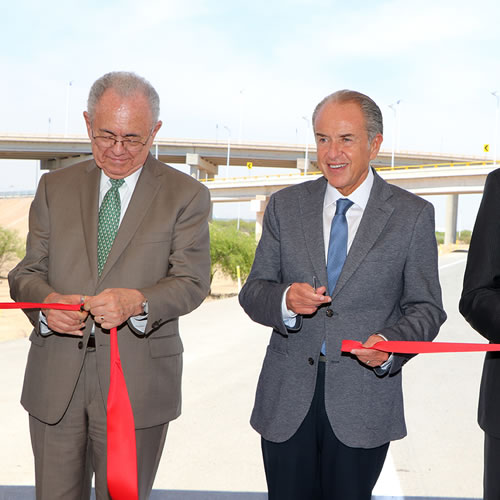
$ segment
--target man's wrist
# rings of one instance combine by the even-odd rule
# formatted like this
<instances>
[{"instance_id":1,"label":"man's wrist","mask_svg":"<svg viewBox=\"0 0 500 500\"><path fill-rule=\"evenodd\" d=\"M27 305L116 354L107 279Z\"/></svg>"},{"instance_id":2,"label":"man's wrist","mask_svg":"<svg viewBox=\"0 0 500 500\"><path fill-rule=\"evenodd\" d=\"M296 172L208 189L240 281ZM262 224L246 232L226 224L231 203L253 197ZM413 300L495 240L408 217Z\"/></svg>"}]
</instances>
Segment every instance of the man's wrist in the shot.
<instances>
[{"instance_id":1,"label":"man's wrist","mask_svg":"<svg viewBox=\"0 0 500 500\"><path fill-rule=\"evenodd\" d=\"M287 294L290 288L290 285L285 291L283 294L282 299L282 315L283 319L292 319L296 317L297 315L296 313L288 308L286 298L287 298Z\"/></svg>"}]
</instances>

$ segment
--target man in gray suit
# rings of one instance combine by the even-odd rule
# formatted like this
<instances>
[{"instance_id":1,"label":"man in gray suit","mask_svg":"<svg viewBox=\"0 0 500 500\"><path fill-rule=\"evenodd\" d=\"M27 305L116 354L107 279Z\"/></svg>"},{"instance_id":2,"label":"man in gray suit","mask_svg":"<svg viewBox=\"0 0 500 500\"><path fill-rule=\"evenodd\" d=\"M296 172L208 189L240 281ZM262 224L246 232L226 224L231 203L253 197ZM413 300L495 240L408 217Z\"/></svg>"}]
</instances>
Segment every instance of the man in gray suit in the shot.
<instances>
[{"instance_id":1,"label":"man in gray suit","mask_svg":"<svg viewBox=\"0 0 500 500\"><path fill-rule=\"evenodd\" d=\"M120 355L136 426L139 498L149 498L170 421L181 413L182 342L179 336L178 318L196 308L208 294L210 269L208 219L210 204L208 190L194 179L152 158L149 151L160 127L158 94L148 81L132 73L117 72L104 75L94 83L89 95L88 110L84 115L94 159L43 175L31 208L26 256L9 275L12 298L17 301L83 304L82 312L47 311L43 314L31 311L26 312L34 325L21 402L29 413L35 465L37 499L68 500L89 497L89 471L94 470L97 499L108 499L106 476L106 403L109 386L110 358L109 330L117 326Z\"/></svg>"},{"instance_id":2,"label":"man in gray suit","mask_svg":"<svg viewBox=\"0 0 500 500\"><path fill-rule=\"evenodd\" d=\"M401 385L401 367L409 358L396 353L390 356L377 350L357 349L348 354L341 354L342 339L358 340L367 348L381 340L431 341L445 319L438 276L433 206L420 198L385 182L369 166L377 155L382 141L382 116L376 102L357 92L345 90L330 95L318 104L312 117L322 178L281 190L272 196L265 214L263 232L249 277L240 294L240 303L253 320L273 328L257 389L251 424L262 435L262 447L270 500L365 500L369 498L382 468L390 441L402 438L406 433Z\"/></svg>"}]
</instances>

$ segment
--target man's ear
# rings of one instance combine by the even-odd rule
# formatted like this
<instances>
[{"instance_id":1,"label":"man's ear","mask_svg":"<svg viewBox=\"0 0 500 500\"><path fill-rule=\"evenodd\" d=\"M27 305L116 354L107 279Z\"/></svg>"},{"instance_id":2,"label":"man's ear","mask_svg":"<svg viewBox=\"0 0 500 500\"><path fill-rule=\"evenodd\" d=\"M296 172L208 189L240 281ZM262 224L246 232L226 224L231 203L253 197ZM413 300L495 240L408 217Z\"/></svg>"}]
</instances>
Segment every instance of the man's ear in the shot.
<instances>
[{"instance_id":1,"label":"man's ear","mask_svg":"<svg viewBox=\"0 0 500 500\"><path fill-rule=\"evenodd\" d=\"M379 152L381 145L383 141L383 137L382 134L378 133L374 138L371 143L370 146L370 160L372 160L376 158Z\"/></svg>"},{"instance_id":2,"label":"man's ear","mask_svg":"<svg viewBox=\"0 0 500 500\"><path fill-rule=\"evenodd\" d=\"M162 121L158 121L153 130L151 134L151 142L153 142L155 137L157 133L161 127L162 125Z\"/></svg>"},{"instance_id":3,"label":"man's ear","mask_svg":"<svg viewBox=\"0 0 500 500\"><path fill-rule=\"evenodd\" d=\"M92 139L92 130L90 117L87 111L85 111L84 110L83 115L86 125L87 131L89 138L90 139Z\"/></svg>"}]
</instances>

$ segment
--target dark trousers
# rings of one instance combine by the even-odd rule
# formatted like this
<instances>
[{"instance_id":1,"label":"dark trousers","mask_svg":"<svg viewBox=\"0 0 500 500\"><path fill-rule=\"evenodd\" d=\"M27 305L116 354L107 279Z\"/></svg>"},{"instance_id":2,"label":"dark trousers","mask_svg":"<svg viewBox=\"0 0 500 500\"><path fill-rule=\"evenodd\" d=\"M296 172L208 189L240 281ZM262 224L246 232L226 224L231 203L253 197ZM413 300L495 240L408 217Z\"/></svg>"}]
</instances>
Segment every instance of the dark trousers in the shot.
<instances>
[{"instance_id":1,"label":"dark trousers","mask_svg":"<svg viewBox=\"0 0 500 500\"><path fill-rule=\"evenodd\" d=\"M369 500L373 489L382 469L388 449L389 443L376 448L365 449L348 447L339 441L332 430L326 413L324 399L325 381L325 363L320 362L314 397L308 413L298 430L289 440L282 443L275 443L262 439L262 450L270 500Z\"/></svg>"},{"instance_id":2,"label":"dark trousers","mask_svg":"<svg viewBox=\"0 0 500 500\"><path fill-rule=\"evenodd\" d=\"M485 433L484 450L484 476L483 480L484 494L484 500L500 500L500 439Z\"/></svg>"}]
</instances>

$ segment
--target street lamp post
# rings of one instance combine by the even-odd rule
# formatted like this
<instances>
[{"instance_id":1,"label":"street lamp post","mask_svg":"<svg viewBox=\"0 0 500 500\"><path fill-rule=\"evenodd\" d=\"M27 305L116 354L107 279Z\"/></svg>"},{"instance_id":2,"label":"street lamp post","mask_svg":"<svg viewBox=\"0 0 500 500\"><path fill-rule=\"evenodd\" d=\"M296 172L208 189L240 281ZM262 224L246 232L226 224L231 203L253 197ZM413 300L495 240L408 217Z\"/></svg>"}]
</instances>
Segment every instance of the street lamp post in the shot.
<instances>
[{"instance_id":1,"label":"street lamp post","mask_svg":"<svg viewBox=\"0 0 500 500\"><path fill-rule=\"evenodd\" d=\"M494 160L493 165L496 166L497 153L498 139L498 126L499 118L500 100L500 96L497 90L491 93L496 99L495 125L494 140Z\"/></svg>"},{"instance_id":2,"label":"street lamp post","mask_svg":"<svg viewBox=\"0 0 500 500\"><path fill-rule=\"evenodd\" d=\"M238 138L238 142L240 145L242 141L242 137L243 117L243 106L244 98L243 94L245 89L241 89L239 93L239 123Z\"/></svg>"},{"instance_id":3,"label":"street lamp post","mask_svg":"<svg viewBox=\"0 0 500 500\"><path fill-rule=\"evenodd\" d=\"M397 100L396 102L389 105L393 112L393 128L392 147L391 164L391 168L394 168L395 158L396 137L397 121L397 113L399 105L401 101Z\"/></svg>"},{"instance_id":4,"label":"street lamp post","mask_svg":"<svg viewBox=\"0 0 500 500\"><path fill-rule=\"evenodd\" d=\"M68 134L69 116L70 95L70 90L73 82L69 81L67 88L66 99L66 107L65 128L65 133L64 131L65 138Z\"/></svg>"},{"instance_id":5,"label":"street lamp post","mask_svg":"<svg viewBox=\"0 0 500 500\"><path fill-rule=\"evenodd\" d=\"M305 120L306 124L305 141L305 161L304 174L307 175L308 171L308 139L309 125L309 121L307 117L303 116L302 119Z\"/></svg>"},{"instance_id":6,"label":"street lamp post","mask_svg":"<svg viewBox=\"0 0 500 500\"><path fill-rule=\"evenodd\" d=\"M228 132L228 140L227 155L226 174L226 178L230 177L229 176L230 153L231 143L231 131L229 127L228 126L224 126L224 127Z\"/></svg>"}]
</instances>

